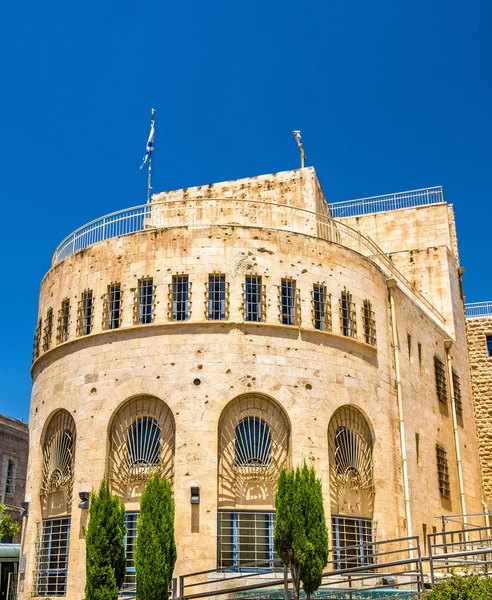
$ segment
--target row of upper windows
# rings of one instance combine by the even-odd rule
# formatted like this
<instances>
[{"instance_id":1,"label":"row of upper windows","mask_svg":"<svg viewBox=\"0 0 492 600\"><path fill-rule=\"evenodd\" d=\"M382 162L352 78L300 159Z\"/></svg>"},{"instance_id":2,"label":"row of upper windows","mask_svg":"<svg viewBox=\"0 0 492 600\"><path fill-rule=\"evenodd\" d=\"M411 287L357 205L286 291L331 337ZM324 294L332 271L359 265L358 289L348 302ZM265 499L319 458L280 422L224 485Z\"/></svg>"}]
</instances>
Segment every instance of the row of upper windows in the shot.
<instances>
[{"instance_id":1,"label":"row of upper windows","mask_svg":"<svg viewBox=\"0 0 492 600\"><path fill-rule=\"evenodd\" d=\"M434 366L436 390L438 401L446 405L448 401L448 384L444 362L436 355L434 357ZM463 408L460 382L460 378L454 368L452 368L452 389L454 393L454 398L456 413L458 419L458 423L463 427Z\"/></svg>"},{"instance_id":2,"label":"row of upper windows","mask_svg":"<svg viewBox=\"0 0 492 600\"><path fill-rule=\"evenodd\" d=\"M205 318L210 321L226 321L229 317L229 287L224 274L209 274L205 292ZM244 320L250 322L264 322L266 318L266 288L261 275L252 275L244 277L242 309ZM191 317L192 284L188 275L175 275L169 285L168 298L168 319L175 322L188 321ZM279 322L284 325L301 326L301 311L300 292L294 279L284 278L278 287ZM152 277L139 279L133 306L133 324L140 325L153 323L155 314L156 292ZM314 328L321 331L332 331L332 308L331 295L324 284L313 284L311 293L312 323ZM120 283L111 283L103 297L103 311L102 326L104 330L117 329L122 325L123 295ZM340 334L357 339L357 327L356 306L349 291L342 290L339 301ZM83 292L77 307L76 336L89 335L93 331L95 298L92 290L88 289ZM49 308L43 324L40 318L35 334L33 360L38 357L41 350L46 351L52 348L55 318L53 308ZM57 317L56 338L57 345L69 340L71 306L69 297L62 301ZM371 301L365 299L361 308L364 342L376 346L376 323Z\"/></svg>"}]
</instances>

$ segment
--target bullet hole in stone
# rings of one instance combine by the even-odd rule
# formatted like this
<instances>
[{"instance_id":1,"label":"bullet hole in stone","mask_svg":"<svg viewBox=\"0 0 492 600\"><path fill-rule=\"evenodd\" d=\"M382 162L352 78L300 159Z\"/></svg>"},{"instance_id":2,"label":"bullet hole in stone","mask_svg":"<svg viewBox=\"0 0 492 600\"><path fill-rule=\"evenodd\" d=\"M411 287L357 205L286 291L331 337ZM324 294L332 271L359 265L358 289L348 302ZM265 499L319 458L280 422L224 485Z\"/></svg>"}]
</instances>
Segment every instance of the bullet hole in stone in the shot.
<instances>
[{"instance_id":1,"label":"bullet hole in stone","mask_svg":"<svg viewBox=\"0 0 492 600\"><path fill-rule=\"evenodd\" d=\"M170 362L171 366L175 366L175 363L171 363Z\"/></svg>"},{"instance_id":2,"label":"bullet hole in stone","mask_svg":"<svg viewBox=\"0 0 492 600\"><path fill-rule=\"evenodd\" d=\"M307 269L303 269L301 273L303 274L308 272L308 270Z\"/></svg>"},{"instance_id":3,"label":"bullet hole in stone","mask_svg":"<svg viewBox=\"0 0 492 600\"><path fill-rule=\"evenodd\" d=\"M38 407L36 407L35 409L35 413L36 415L38 411Z\"/></svg>"},{"instance_id":4,"label":"bullet hole in stone","mask_svg":"<svg viewBox=\"0 0 492 600\"><path fill-rule=\"evenodd\" d=\"M251 382L250 384L249 382L247 385L248 388L251 388L252 386Z\"/></svg>"},{"instance_id":5,"label":"bullet hole in stone","mask_svg":"<svg viewBox=\"0 0 492 600\"><path fill-rule=\"evenodd\" d=\"M208 404L209 402L207 399L204 403L204 404Z\"/></svg>"},{"instance_id":6,"label":"bullet hole in stone","mask_svg":"<svg viewBox=\"0 0 492 600\"><path fill-rule=\"evenodd\" d=\"M160 376L156 376L156 379L160 379Z\"/></svg>"},{"instance_id":7,"label":"bullet hole in stone","mask_svg":"<svg viewBox=\"0 0 492 600\"><path fill-rule=\"evenodd\" d=\"M190 476L190 473L188 472L184 474L186 475L184 476Z\"/></svg>"},{"instance_id":8,"label":"bullet hole in stone","mask_svg":"<svg viewBox=\"0 0 492 600\"><path fill-rule=\"evenodd\" d=\"M195 386L199 386L201 384L201 380L197 378L193 380L193 382Z\"/></svg>"},{"instance_id":9,"label":"bullet hole in stone","mask_svg":"<svg viewBox=\"0 0 492 600\"><path fill-rule=\"evenodd\" d=\"M231 369L227 369L226 372L226 374L230 374L231 373Z\"/></svg>"},{"instance_id":10,"label":"bullet hole in stone","mask_svg":"<svg viewBox=\"0 0 492 600\"><path fill-rule=\"evenodd\" d=\"M97 389L95 388L96 387L92 388L90 392L91 394L92 395L93 395L97 393Z\"/></svg>"},{"instance_id":11,"label":"bullet hole in stone","mask_svg":"<svg viewBox=\"0 0 492 600\"><path fill-rule=\"evenodd\" d=\"M305 385L306 390L310 390L312 389L312 385L308 383L308 384Z\"/></svg>"},{"instance_id":12,"label":"bullet hole in stone","mask_svg":"<svg viewBox=\"0 0 492 600\"><path fill-rule=\"evenodd\" d=\"M197 366L198 370L201 370L203 368L203 364L202 366L201 364Z\"/></svg>"}]
</instances>

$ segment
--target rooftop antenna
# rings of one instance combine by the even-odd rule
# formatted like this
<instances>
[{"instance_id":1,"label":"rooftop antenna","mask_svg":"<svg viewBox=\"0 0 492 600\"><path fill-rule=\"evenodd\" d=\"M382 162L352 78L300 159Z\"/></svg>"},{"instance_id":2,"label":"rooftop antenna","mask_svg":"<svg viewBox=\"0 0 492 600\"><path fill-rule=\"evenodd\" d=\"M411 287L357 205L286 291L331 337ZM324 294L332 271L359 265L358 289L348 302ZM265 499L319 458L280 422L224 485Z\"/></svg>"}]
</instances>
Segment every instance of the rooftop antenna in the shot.
<instances>
[{"instance_id":1,"label":"rooftop antenna","mask_svg":"<svg viewBox=\"0 0 492 600\"><path fill-rule=\"evenodd\" d=\"M301 140L301 131L299 130L293 130L292 133L294 136L298 145L300 151L300 155L301 169L304 168L305 160L305 154Z\"/></svg>"}]
</instances>

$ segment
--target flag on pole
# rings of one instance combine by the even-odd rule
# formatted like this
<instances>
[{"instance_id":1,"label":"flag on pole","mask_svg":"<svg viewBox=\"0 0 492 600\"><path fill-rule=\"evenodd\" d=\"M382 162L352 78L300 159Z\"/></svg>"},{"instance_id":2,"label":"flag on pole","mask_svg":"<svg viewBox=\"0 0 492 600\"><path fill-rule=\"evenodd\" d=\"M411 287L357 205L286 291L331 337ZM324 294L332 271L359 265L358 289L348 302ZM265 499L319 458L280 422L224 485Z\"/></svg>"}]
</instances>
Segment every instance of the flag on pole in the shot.
<instances>
[{"instance_id":1,"label":"flag on pole","mask_svg":"<svg viewBox=\"0 0 492 600\"><path fill-rule=\"evenodd\" d=\"M143 161L140 167L141 170L145 164L146 164L154 148L154 121L152 117L151 124L150 133L148 139L146 147L146 153L144 156Z\"/></svg>"}]
</instances>

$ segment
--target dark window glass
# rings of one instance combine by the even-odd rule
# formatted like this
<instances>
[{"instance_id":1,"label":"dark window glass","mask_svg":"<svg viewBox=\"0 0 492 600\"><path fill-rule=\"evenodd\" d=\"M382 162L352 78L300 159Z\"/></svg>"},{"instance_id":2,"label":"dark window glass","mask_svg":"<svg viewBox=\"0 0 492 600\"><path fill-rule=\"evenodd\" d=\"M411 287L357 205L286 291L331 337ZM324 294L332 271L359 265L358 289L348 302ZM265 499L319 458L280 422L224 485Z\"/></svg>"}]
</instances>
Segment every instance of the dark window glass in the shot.
<instances>
[{"instance_id":1,"label":"dark window glass","mask_svg":"<svg viewBox=\"0 0 492 600\"><path fill-rule=\"evenodd\" d=\"M264 421L257 417L250 416L243 419L235 428L235 463L242 466L269 466L271 455L271 443L270 430L268 426Z\"/></svg>"},{"instance_id":2,"label":"dark window glass","mask_svg":"<svg viewBox=\"0 0 492 600\"><path fill-rule=\"evenodd\" d=\"M185 321L189 319L189 280L188 275L173 276L173 321Z\"/></svg>"},{"instance_id":3,"label":"dark window glass","mask_svg":"<svg viewBox=\"0 0 492 600\"><path fill-rule=\"evenodd\" d=\"M208 288L208 320L225 320L226 306L226 287L225 276L213 274L214 275L209 275Z\"/></svg>"},{"instance_id":4,"label":"dark window glass","mask_svg":"<svg viewBox=\"0 0 492 600\"><path fill-rule=\"evenodd\" d=\"M248 321L258 322L262 320L262 280L261 276L247 276L245 280L245 320Z\"/></svg>"}]
</instances>

